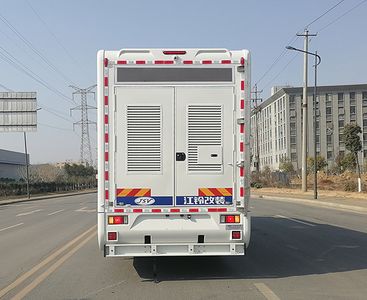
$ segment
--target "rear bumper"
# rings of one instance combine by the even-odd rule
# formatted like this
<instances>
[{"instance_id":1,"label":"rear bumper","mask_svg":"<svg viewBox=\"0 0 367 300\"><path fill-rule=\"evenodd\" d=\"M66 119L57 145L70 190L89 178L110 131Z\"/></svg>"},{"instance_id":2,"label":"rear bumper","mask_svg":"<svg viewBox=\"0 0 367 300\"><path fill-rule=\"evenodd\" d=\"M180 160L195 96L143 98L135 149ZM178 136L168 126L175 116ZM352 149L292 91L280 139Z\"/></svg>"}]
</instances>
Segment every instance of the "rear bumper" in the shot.
<instances>
[{"instance_id":1,"label":"rear bumper","mask_svg":"<svg viewBox=\"0 0 367 300\"><path fill-rule=\"evenodd\" d=\"M221 256L244 255L246 252L246 245L243 243L205 243L191 244L105 244L105 257L136 257L159 256Z\"/></svg>"}]
</instances>

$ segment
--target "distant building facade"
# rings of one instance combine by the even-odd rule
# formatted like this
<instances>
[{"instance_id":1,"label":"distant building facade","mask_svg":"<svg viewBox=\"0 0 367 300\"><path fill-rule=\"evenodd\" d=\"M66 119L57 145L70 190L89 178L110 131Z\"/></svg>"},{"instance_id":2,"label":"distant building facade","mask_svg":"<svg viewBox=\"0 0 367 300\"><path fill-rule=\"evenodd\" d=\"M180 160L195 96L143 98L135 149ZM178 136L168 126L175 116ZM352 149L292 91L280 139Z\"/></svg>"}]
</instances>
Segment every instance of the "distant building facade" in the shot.
<instances>
[{"instance_id":1,"label":"distant building facade","mask_svg":"<svg viewBox=\"0 0 367 300\"><path fill-rule=\"evenodd\" d=\"M14 179L18 179L22 178L22 174L26 165L26 158L24 153L17 152L6 150L0 149L0 179L3 178ZM28 154L28 158L29 160L29 156Z\"/></svg>"},{"instance_id":2,"label":"distant building facade","mask_svg":"<svg viewBox=\"0 0 367 300\"><path fill-rule=\"evenodd\" d=\"M302 141L302 121L303 115L302 111L303 91L301 87L284 87L277 91L269 98L258 106L253 112L251 116L252 144L252 169L256 169L258 163L261 170L268 166L273 170L277 170L282 159L290 159L296 171L301 169ZM345 124L352 123L358 124L362 129L361 137L363 150L359 155L360 164L367 162L367 84L351 85L319 86L318 91L317 103L316 140L317 154L326 158L329 168L335 163L335 159L339 154L343 155L346 151L342 133ZM314 143L313 126L313 87L308 88L308 156L313 156Z\"/></svg>"}]
</instances>

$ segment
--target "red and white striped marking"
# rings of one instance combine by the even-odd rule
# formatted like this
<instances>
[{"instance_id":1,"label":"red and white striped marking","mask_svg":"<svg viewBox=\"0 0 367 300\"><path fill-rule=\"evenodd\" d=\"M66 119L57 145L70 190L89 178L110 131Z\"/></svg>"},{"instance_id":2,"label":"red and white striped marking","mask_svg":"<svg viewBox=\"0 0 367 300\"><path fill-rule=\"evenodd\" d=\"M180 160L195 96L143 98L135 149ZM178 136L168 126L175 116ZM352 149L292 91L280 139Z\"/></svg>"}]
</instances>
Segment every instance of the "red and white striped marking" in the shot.
<instances>
[{"instance_id":1,"label":"red and white striped marking","mask_svg":"<svg viewBox=\"0 0 367 300\"><path fill-rule=\"evenodd\" d=\"M198 213L219 212L228 212L235 211L235 209L231 207L227 208L228 207L204 207L206 208L198 207L189 207L181 208L183 207L165 208L157 208L145 207L143 208L115 208L114 211L116 213L165 213L163 214L172 213Z\"/></svg>"},{"instance_id":2,"label":"red and white striped marking","mask_svg":"<svg viewBox=\"0 0 367 300\"><path fill-rule=\"evenodd\" d=\"M202 64L206 65L215 64L242 64L241 61L233 60L229 59L215 60L169 60L165 59L165 60L161 59L163 60L152 60L154 61L146 60L118 60L114 63L120 65L144 65L148 64L159 65L165 65L182 64L186 65L197 64Z\"/></svg>"},{"instance_id":3,"label":"red and white striped marking","mask_svg":"<svg viewBox=\"0 0 367 300\"><path fill-rule=\"evenodd\" d=\"M245 116L245 88L244 73L241 73L240 82L240 101L239 105L240 113L240 118L244 118ZM244 152L248 149L244 149L244 134L246 129L244 125L245 124L239 124L239 151L240 161L245 161ZM243 166L239 166L239 194L240 198L244 198L244 173L245 171ZM245 64L245 60L242 56L239 63L243 66Z\"/></svg>"},{"instance_id":4,"label":"red and white striped marking","mask_svg":"<svg viewBox=\"0 0 367 300\"><path fill-rule=\"evenodd\" d=\"M106 57L104 60L104 83L103 87L104 103L104 190L105 202L109 202L109 146L109 94L108 85L109 81L108 76L108 65L109 61Z\"/></svg>"}]
</instances>

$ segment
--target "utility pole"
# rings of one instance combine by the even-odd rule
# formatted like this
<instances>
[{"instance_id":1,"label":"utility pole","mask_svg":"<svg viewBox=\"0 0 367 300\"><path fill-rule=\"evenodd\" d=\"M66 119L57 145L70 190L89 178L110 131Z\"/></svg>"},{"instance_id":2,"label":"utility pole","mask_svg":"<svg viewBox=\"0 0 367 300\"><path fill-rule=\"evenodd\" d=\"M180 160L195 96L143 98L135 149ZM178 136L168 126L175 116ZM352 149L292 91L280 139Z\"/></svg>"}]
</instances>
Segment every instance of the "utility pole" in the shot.
<instances>
[{"instance_id":1,"label":"utility pole","mask_svg":"<svg viewBox=\"0 0 367 300\"><path fill-rule=\"evenodd\" d=\"M256 144L256 171L259 172L260 170L260 163L259 154L260 150L259 143L259 131L258 126L259 128L258 119L258 113L260 112L260 108L258 106L258 101L262 102L262 98L260 98L257 96L263 92L263 90L258 91L257 84L255 84L254 87L254 91L252 92L251 93L255 95L252 99L254 106L253 110L255 114L255 124Z\"/></svg>"},{"instance_id":2,"label":"utility pole","mask_svg":"<svg viewBox=\"0 0 367 300\"><path fill-rule=\"evenodd\" d=\"M307 93L308 81L308 54L304 53L304 74L303 81L304 79L303 86L303 102L302 106L303 118L303 127L302 134L303 132L302 141L302 191L307 193L307 143L308 121L308 97ZM304 52L309 52L308 51L309 36L315 36L318 34L310 34L306 27L303 34L297 34L297 36L304 36Z\"/></svg>"},{"instance_id":3,"label":"utility pole","mask_svg":"<svg viewBox=\"0 0 367 300\"><path fill-rule=\"evenodd\" d=\"M75 90L72 94L73 100L74 100L75 95L80 95L81 103L80 105L75 107L71 109L71 114L73 110L81 110L81 120L73 124L75 129L75 125L81 126L81 135L80 158L80 162L85 165L93 165L92 153L91 148L89 132L89 125L94 125L97 123L88 119L88 109L96 109L96 107L90 106L88 105L87 98L88 94L93 94L95 97L95 93L91 91L97 86L93 85L89 87L84 89L71 85L69 86Z\"/></svg>"},{"instance_id":4,"label":"utility pole","mask_svg":"<svg viewBox=\"0 0 367 300\"><path fill-rule=\"evenodd\" d=\"M23 132L24 138L25 155L26 171L26 184L27 194L27 198L30 199L30 190L29 185L30 181L29 174L29 160L27 146L27 142L26 133L25 131Z\"/></svg>"}]
</instances>

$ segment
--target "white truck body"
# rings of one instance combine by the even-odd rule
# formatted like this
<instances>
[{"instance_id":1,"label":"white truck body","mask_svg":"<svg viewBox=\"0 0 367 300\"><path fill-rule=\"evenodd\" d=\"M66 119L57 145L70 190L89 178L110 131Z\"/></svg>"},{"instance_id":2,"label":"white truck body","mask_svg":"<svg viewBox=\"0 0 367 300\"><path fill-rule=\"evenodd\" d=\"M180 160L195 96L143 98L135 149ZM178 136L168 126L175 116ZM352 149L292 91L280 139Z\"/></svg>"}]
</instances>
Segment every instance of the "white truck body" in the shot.
<instances>
[{"instance_id":1,"label":"white truck body","mask_svg":"<svg viewBox=\"0 0 367 300\"><path fill-rule=\"evenodd\" d=\"M174 256L197 255L244 255L250 239L250 215L248 210L249 192L250 151L249 147L250 125L250 55L247 50L231 51L224 49L125 49L117 51L99 51L97 56L98 134L98 243L105 256Z\"/></svg>"}]
</instances>

